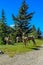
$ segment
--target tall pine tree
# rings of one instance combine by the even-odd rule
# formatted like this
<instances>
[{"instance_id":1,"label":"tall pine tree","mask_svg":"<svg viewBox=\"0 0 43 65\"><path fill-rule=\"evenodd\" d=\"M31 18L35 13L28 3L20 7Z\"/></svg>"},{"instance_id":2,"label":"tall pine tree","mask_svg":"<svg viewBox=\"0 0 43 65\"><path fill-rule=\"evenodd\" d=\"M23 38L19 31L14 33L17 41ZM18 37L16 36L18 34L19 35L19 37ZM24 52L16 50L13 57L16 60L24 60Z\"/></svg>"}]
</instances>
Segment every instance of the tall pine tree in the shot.
<instances>
[{"instance_id":1,"label":"tall pine tree","mask_svg":"<svg viewBox=\"0 0 43 65\"><path fill-rule=\"evenodd\" d=\"M31 30L31 26L29 21L30 21L33 16L34 12L32 12L28 14L27 9L28 11L28 5L27 5L25 0L23 0L22 4L19 10L18 16L16 18L13 14L12 16L15 23L16 29L18 32L17 34L22 34L24 32L26 36L26 33L29 33Z\"/></svg>"},{"instance_id":2,"label":"tall pine tree","mask_svg":"<svg viewBox=\"0 0 43 65\"><path fill-rule=\"evenodd\" d=\"M6 36L7 34L7 24L5 14L4 10L2 10L2 16L1 20L2 24L3 36Z\"/></svg>"},{"instance_id":3,"label":"tall pine tree","mask_svg":"<svg viewBox=\"0 0 43 65\"><path fill-rule=\"evenodd\" d=\"M37 33L37 38L41 38L41 33L42 35L40 28L38 28Z\"/></svg>"},{"instance_id":4,"label":"tall pine tree","mask_svg":"<svg viewBox=\"0 0 43 65\"><path fill-rule=\"evenodd\" d=\"M6 19L4 10L2 9L1 19L0 24L0 32L1 34L0 35L2 39L3 42L4 40L4 39L7 35L8 37L8 28Z\"/></svg>"},{"instance_id":5,"label":"tall pine tree","mask_svg":"<svg viewBox=\"0 0 43 65\"><path fill-rule=\"evenodd\" d=\"M37 37L37 31L35 26L33 24L32 29L32 34L36 39Z\"/></svg>"}]
</instances>

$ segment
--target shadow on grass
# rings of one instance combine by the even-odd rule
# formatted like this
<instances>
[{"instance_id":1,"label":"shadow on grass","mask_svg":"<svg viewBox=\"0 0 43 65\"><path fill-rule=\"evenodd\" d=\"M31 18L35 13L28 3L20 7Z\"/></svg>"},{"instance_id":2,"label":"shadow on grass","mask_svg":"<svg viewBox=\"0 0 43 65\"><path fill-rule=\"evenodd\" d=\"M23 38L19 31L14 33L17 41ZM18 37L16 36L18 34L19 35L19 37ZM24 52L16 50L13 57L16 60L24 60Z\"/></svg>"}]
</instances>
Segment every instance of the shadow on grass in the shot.
<instances>
[{"instance_id":1,"label":"shadow on grass","mask_svg":"<svg viewBox=\"0 0 43 65\"><path fill-rule=\"evenodd\" d=\"M41 50L39 49L43 48L43 46L35 46L37 47L31 49L36 50Z\"/></svg>"},{"instance_id":2,"label":"shadow on grass","mask_svg":"<svg viewBox=\"0 0 43 65\"><path fill-rule=\"evenodd\" d=\"M43 47L39 46L35 45L37 46L27 47L28 49L37 50L41 50L39 49Z\"/></svg>"},{"instance_id":3,"label":"shadow on grass","mask_svg":"<svg viewBox=\"0 0 43 65\"><path fill-rule=\"evenodd\" d=\"M43 48L43 46L36 46L39 48Z\"/></svg>"},{"instance_id":4,"label":"shadow on grass","mask_svg":"<svg viewBox=\"0 0 43 65\"><path fill-rule=\"evenodd\" d=\"M37 50L41 50L38 48L32 48L30 49Z\"/></svg>"},{"instance_id":5,"label":"shadow on grass","mask_svg":"<svg viewBox=\"0 0 43 65\"><path fill-rule=\"evenodd\" d=\"M40 47L38 46L34 47L25 47L32 50L40 50Z\"/></svg>"}]
</instances>

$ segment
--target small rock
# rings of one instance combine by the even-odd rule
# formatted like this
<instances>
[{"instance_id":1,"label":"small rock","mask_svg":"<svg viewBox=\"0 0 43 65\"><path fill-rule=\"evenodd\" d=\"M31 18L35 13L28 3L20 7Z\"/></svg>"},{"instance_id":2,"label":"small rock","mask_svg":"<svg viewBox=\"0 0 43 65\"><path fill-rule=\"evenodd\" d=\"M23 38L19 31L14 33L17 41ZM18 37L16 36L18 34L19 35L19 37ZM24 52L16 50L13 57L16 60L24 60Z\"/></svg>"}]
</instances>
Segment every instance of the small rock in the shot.
<instances>
[{"instance_id":1,"label":"small rock","mask_svg":"<svg viewBox=\"0 0 43 65\"><path fill-rule=\"evenodd\" d=\"M2 51L0 51L0 54L4 54L4 52Z\"/></svg>"}]
</instances>

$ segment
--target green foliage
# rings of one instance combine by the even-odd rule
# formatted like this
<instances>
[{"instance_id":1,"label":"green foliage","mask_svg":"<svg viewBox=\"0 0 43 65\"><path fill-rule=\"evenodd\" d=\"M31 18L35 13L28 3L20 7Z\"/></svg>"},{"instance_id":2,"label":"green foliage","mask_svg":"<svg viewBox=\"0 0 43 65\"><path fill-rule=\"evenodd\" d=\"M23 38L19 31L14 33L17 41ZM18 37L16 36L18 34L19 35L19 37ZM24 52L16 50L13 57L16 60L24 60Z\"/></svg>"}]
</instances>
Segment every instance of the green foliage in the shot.
<instances>
[{"instance_id":1,"label":"green foliage","mask_svg":"<svg viewBox=\"0 0 43 65\"><path fill-rule=\"evenodd\" d=\"M40 30L40 28L38 28L37 33L37 38L40 38L41 40L41 34L42 34Z\"/></svg>"},{"instance_id":2,"label":"green foliage","mask_svg":"<svg viewBox=\"0 0 43 65\"><path fill-rule=\"evenodd\" d=\"M5 32L6 34L6 28L7 28L6 24L6 20L4 10L2 10L2 14L1 21L1 27L4 35Z\"/></svg>"},{"instance_id":3,"label":"green foliage","mask_svg":"<svg viewBox=\"0 0 43 65\"><path fill-rule=\"evenodd\" d=\"M0 45L0 50L1 50L5 53L9 55L11 57L12 57L16 54L18 54L28 52L34 50L31 48L36 48L40 47L43 43L43 40L40 40L36 39L36 41L37 47L33 46L33 43L31 41L29 45L29 42L28 45L25 47L23 43L20 43L16 44L15 42L15 45Z\"/></svg>"},{"instance_id":4,"label":"green foliage","mask_svg":"<svg viewBox=\"0 0 43 65\"><path fill-rule=\"evenodd\" d=\"M7 37L7 28L5 15L4 10L2 10L2 16L0 22L0 35L2 42L3 40L3 39L6 35Z\"/></svg>"},{"instance_id":5,"label":"green foliage","mask_svg":"<svg viewBox=\"0 0 43 65\"><path fill-rule=\"evenodd\" d=\"M25 1L26 0L24 0L19 10L19 12L16 18L13 14L12 17L15 23L16 29L16 31L18 31L17 35L18 33L20 35L21 33L21 36L24 31L26 34L30 32L31 30L31 26L29 21L30 21L34 13L34 12L28 14L27 9L28 11L28 7Z\"/></svg>"},{"instance_id":6,"label":"green foliage","mask_svg":"<svg viewBox=\"0 0 43 65\"><path fill-rule=\"evenodd\" d=\"M23 34L24 32L27 37L29 35L27 34L32 35L36 38L40 38L41 36L41 32L39 27L37 31L35 27L34 24L32 28L30 22L31 18L32 19L34 12L28 13L28 7L29 9L28 5L27 5L25 0L23 0L22 4L19 10L17 17L15 17L13 13L12 17L14 22L14 28L8 27L7 24L5 13L3 9L2 8L2 12L0 22L0 44L4 43L4 39L7 35L10 39L11 41L12 39L12 43L16 42L16 37L18 36L22 38L20 39L22 39ZM31 34L28 33L33 33ZM21 40L21 41L22 41L22 40Z\"/></svg>"},{"instance_id":7,"label":"green foliage","mask_svg":"<svg viewBox=\"0 0 43 65\"><path fill-rule=\"evenodd\" d=\"M2 16L0 22L0 37L2 38L0 38L3 43L4 43L4 38L7 36L9 36L11 40L13 40L13 38L14 34L13 36L14 30L12 28L7 26L7 23L4 10L2 10ZM13 43L14 42L12 42L12 43Z\"/></svg>"},{"instance_id":8,"label":"green foliage","mask_svg":"<svg viewBox=\"0 0 43 65\"><path fill-rule=\"evenodd\" d=\"M36 39L37 37L37 31L35 26L33 24L32 29L32 34Z\"/></svg>"}]
</instances>

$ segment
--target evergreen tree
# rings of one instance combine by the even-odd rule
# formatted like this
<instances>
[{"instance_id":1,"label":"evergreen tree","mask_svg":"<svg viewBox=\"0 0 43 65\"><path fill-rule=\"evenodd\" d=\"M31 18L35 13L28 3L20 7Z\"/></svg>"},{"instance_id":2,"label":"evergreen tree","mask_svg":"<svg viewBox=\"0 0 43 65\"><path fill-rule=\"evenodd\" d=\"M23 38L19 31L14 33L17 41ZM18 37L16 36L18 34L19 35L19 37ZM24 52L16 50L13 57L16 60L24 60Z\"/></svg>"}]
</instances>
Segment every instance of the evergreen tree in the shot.
<instances>
[{"instance_id":1,"label":"evergreen tree","mask_svg":"<svg viewBox=\"0 0 43 65\"><path fill-rule=\"evenodd\" d=\"M1 20L2 24L3 36L6 36L7 34L7 24L5 14L4 10L2 10L2 16Z\"/></svg>"},{"instance_id":2,"label":"evergreen tree","mask_svg":"<svg viewBox=\"0 0 43 65\"><path fill-rule=\"evenodd\" d=\"M2 44L2 31L3 33L2 28L1 18L0 20L0 44Z\"/></svg>"},{"instance_id":3,"label":"evergreen tree","mask_svg":"<svg viewBox=\"0 0 43 65\"><path fill-rule=\"evenodd\" d=\"M37 38L41 38L41 34L42 34L40 30L40 28L38 28L37 33Z\"/></svg>"},{"instance_id":4,"label":"evergreen tree","mask_svg":"<svg viewBox=\"0 0 43 65\"><path fill-rule=\"evenodd\" d=\"M18 31L17 35L18 33L19 35L23 33L24 31L25 34L30 32L31 30L31 26L29 21L30 21L34 13L34 12L28 14L27 9L28 11L28 5L27 5L25 0L23 0L22 4L19 11L18 16L16 17L13 15L12 14L13 19L15 22L16 27L16 31Z\"/></svg>"},{"instance_id":5,"label":"evergreen tree","mask_svg":"<svg viewBox=\"0 0 43 65\"><path fill-rule=\"evenodd\" d=\"M2 39L3 42L4 40L3 41L4 38L5 37L8 35L8 28L5 15L4 10L2 10L2 15L0 23L0 35Z\"/></svg>"},{"instance_id":6,"label":"evergreen tree","mask_svg":"<svg viewBox=\"0 0 43 65\"><path fill-rule=\"evenodd\" d=\"M37 31L35 26L33 24L32 29L32 34L36 39L37 37Z\"/></svg>"}]
</instances>

